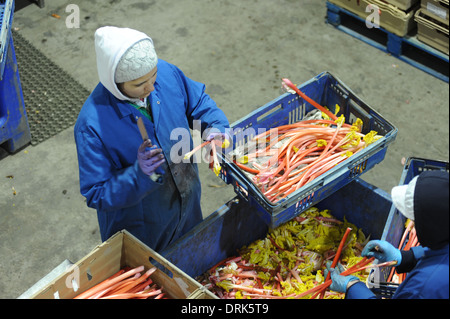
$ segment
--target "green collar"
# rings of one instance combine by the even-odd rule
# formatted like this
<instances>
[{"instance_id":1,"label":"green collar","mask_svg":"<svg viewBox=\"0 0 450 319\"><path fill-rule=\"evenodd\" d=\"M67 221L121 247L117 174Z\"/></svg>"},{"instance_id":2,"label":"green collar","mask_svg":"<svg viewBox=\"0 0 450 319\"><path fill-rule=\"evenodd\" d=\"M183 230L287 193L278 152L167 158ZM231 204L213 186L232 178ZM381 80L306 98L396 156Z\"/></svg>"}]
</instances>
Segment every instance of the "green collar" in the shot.
<instances>
[{"instance_id":1,"label":"green collar","mask_svg":"<svg viewBox=\"0 0 450 319\"><path fill-rule=\"evenodd\" d=\"M146 98L146 106L140 106L136 104L131 101L127 101L128 103L138 110L146 117L152 122L153 122L152 116L151 115L149 111L150 109L150 102L149 98Z\"/></svg>"}]
</instances>

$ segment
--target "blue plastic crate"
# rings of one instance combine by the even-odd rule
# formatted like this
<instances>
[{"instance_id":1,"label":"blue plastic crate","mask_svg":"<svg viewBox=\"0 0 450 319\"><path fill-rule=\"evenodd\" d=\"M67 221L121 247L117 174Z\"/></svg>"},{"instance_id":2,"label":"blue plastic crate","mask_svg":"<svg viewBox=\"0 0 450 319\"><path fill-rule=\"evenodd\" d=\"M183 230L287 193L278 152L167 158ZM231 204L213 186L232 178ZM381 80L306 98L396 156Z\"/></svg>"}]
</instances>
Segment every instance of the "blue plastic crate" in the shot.
<instances>
[{"instance_id":1,"label":"blue plastic crate","mask_svg":"<svg viewBox=\"0 0 450 319\"><path fill-rule=\"evenodd\" d=\"M0 2L1 41L1 62L0 97L0 145L5 148L8 152L13 153L25 146L31 142L31 137L25 106L13 42L13 38L11 35L11 26L14 8L14 1L10 0L6 0L6 2ZM7 43L3 42L7 38Z\"/></svg>"},{"instance_id":2,"label":"blue plastic crate","mask_svg":"<svg viewBox=\"0 0 450 319\"><path fill-rule=\"evenodd\" d=\"M240 248L266 236L269 229L268 225L261 219L256 209L250 206L247 202L236 197L232 200L207 217L206 219L160 253L163 256L193 278L203 274L214 265L228 257L235 256ZM380 238L392 203L388 194L382 190L358 178L316 205L320 210L329 209L331 214L341 220L345 219L362 229L366 236L373 238Z\"/></svg>"},{"instance_id":3,"label":"blue plastic crate","mask_svg":"<svg viewBox=\"0 0 450 319\"><path fill-rule=\"evenodd\" d=\"M301 188L276 203L270 202L261 192L258 188L232 160L229 155L232 149L225 150L226 154L221 154L222 166L221 178L227 183L233 185L235 192L252 206L256 207L265 222L271 227L276 227L296 216L309 207L319 202L332 194L383 160L389 144L396 138L397 128L389 122L352 92L345 84L328 72L323 72L299 87L306 95L334 112L336 103L340 106L340 113L345 116L347 123L352 123L359 117L364 123L362 130L363 134L373 130L384 137L369 146ZM233 131L234 149L243 145L261 129L268 129L282 125L294 123L303 119L306 114L315 108L297 95L286 93L256 110L247 116L231 125Z\"/></svg>"},{"instance_id":4,"label":"blue plastic crate","mask_svg":"<svg viewBox=\"0 0 450 319\"><path fill-rule=\"evenodd\" d=\"M400 179L399 185L406 185L416 176L424 171L435 170L440 170L449 172L449 162L414 157L410 157L406 162ZM406 218L398 211L394 205L392 204L381 239L389 242L395 246L393 247L398 247L405 229ZM380 269L380 280L384 282L386 281L391 271L391 267Z\"/></svg>"},{"instance_id":5,"label":"blue plastic crate","mask_svg":"<svg viewBox=\"0 0 450 319\"><path fill-rule=\"evenodd\" d=\"M14 0L1 0L0 3L0 80L2 80L5 67L7 54L8 52L9 40L11 36L11 26L13 18L14 8Z\"/></svg>"}]
</instances>

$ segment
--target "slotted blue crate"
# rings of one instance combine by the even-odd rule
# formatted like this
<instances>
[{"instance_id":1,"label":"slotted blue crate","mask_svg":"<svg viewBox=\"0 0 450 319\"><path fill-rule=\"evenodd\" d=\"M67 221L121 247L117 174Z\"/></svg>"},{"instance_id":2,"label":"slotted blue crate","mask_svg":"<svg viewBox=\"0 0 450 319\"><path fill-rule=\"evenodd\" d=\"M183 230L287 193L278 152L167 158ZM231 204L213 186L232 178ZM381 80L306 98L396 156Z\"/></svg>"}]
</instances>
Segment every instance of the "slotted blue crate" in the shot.
<instances>
[{"instance_id":1,"label":"slotted blue crate","mask_svg":"<svg viewBox=\"0 0 450 319\"><path fill-rule=\"evenodd\" d=\"M270 202L240 168L234 163L230 154L231 148L227 149L224 154L220 154L222 162L222 170L219 176L227 183L233 185L235 192L252 206L256 207L265 221L270 227L274 228L291 219L335 192L383 160L389 144L395 140L397 133L397 128L389 122L352 92L344 83L328 72L323 72L300 86L299 87L305 94L323 106L327 107L334 113L336 103L341 107L338 115L343 114L350 125L359 117L364 123L362 131L365 134L372 130L376 131L383 137L363 150L355 154L340 164L276 203ZM315 108L296 94L286 93L256 110L240 120L231 125L233 136L233 150L243 145L258 133L260 129L267 130L281 125L290 124L302 120L306 114Z\"/></svg>"}]
</instances>

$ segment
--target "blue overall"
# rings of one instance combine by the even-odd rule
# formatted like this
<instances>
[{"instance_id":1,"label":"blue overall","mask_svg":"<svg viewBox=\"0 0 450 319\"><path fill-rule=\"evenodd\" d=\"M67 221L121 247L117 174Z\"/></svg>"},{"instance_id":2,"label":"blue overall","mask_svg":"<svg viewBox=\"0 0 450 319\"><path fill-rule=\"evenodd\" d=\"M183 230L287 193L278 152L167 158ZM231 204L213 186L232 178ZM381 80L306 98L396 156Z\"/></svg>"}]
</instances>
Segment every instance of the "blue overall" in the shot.
<instances>
[{"instance_id":1,"label":"blue overall","mask_svg":"<svg viewBox=\"0 0 450 319\"><path fill-rule=\"evenodd\" d=\"M160 59L157 65L158 71L154 90L149 97L153 122L146 118L132 105L115 97L100 82L84 104L77 120L74 131L78 155L80 186L81 194L86 198L88 206L97 210L100 231L103 242L122 228L127 230L154 250L159 251L178 238L202 220L202 215L200 203L201 188L197 165L192 161L188 163L172 161L170 151L179 142L180 136L171 136L172 130L180 128L187 132L192 128L194 120L201 120L201 131L213 127L223 132L229 125L227 118L205 91L205 86L186 77L177 67ZM142 172L137 162L137 150L143 142L137 124L138 117L142 117L152 143L162 148L166 161L162 166L165 173L161 182L155 182ZM193 142L189 133L189 145L192 149Z\"/></svg>"}]
</instances>

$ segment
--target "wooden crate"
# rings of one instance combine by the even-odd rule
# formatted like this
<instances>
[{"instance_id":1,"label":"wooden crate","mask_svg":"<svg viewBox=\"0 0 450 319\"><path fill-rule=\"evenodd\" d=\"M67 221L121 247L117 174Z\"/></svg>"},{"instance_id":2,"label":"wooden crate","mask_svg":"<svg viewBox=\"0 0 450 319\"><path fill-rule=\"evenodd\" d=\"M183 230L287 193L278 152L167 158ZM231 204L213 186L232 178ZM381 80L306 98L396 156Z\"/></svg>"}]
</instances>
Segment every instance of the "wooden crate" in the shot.
<instances>
[{"instance_id":1,"label":"wooden crate","mask_svg":"<svg viewBox=\"0 0 450 319\"><path fill-rule=\"evenodd\" d=\"M427 44L422 42L417 39L417 31L413 34L401 37L382 28L368 28L364 19L346 9L327 1L327 12L326 21L337 29L389 54L442 80L448 83L449 79L449 55L434 48Z\"/></svg>"},{"instance_id":2,"label":"wooden crate","mask_svg":"<svg viewBox=\"0 0 450 319\"><path fill-rule=\"evenodd\" d=\"M405 36L416 27L416 23L414 17L415 10L404 11L391 4L378 0L329 0L329 2L345 9L359 16L360 18L365 19L370 18L369 15L371 15L375 6L379 8L380 12L379 19L380 27L388 31L401 37Z\"/></svg>"},{"instance_id":3,"label":"wooden crate","mask_svg":"<svg viewBox=\"0 0 450 319\"><path fill-rule=\"evenodd\" d=\"M421 7L426 14L431 17L438 21L442 22L448 26L449 24L449 0L422 0L421 3Z\"/></svg>"},{"instance_id":4,"label":"wooden crate","mask_svg":"<svg viewBox=\"0 0 450 319\"><path fill-rule=\"evenodd\" d=\"M386 2L393 5L402 10L406 11L413 7L419 0L383 0Z\"/></svg>"},{"instance_id":5,"label":"wooden crate","mask_svg":"<svg viewBox=\"0 0 450 319\"><path fill-rule=\"evenodd\" d=\"M146 271L154 266L150 260L154 261L163 267L164 271L158 268L151 276L154 282L164 290L169 298L178 299L217 299L214 295L206 289L200 284L167 260L144 244L128 232L124 230L117 233L105 242L99 245L90 253L72 266L66 271L33 295L32 299L71 299L104 280L126 266L134 268L143 265ZM172 277L166 274L166 272L172 273Z\"/></svg>"},{"instance_id":6,"label":"wooden crate","mask_svg":"<svg viewBox=\"0 0 450 319\"><path fill-rule=\"evenodd\" d=\"M434 48L447 54L449 54L449 26L436 20L432 17L427 14L429 13L421 8L421 9L416 12L415 18L418 24L418 32L417 36L418 40L423 42Z\"/></svg>"}]
</instances>

